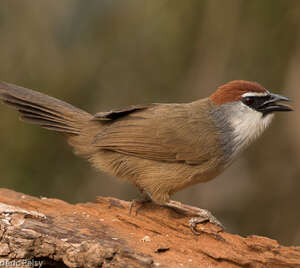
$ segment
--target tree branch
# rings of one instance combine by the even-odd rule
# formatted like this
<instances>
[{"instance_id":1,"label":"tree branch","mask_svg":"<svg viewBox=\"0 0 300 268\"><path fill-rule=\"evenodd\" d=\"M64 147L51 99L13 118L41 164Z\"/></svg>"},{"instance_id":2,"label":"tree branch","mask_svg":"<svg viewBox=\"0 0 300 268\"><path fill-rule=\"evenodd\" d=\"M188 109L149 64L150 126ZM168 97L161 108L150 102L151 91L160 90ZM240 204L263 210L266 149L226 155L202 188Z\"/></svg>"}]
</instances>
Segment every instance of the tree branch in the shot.
<instances>
[{"instance_id":1,"label":"tree branch","mask_svg":"<svg viewBox=\"0 0 300 268\"><path fill-rule=\"evenodd\" d=\"M0 262L9 261L34 260L45 265L60 267L300 267L300 247L285 247L278 244L275 240L258 236L243 237L223 232L217 227L209 223L202 224L197 227L202 232L198 237L191 233L188 223L189 217L181 215L174 210L147 203L137 216L129 215L129 202L111 198L97 198L96 203L88 203L72 205L60 200L43 198L40 199L5 189L0 189Z\"/></svg>"}]
</instances>

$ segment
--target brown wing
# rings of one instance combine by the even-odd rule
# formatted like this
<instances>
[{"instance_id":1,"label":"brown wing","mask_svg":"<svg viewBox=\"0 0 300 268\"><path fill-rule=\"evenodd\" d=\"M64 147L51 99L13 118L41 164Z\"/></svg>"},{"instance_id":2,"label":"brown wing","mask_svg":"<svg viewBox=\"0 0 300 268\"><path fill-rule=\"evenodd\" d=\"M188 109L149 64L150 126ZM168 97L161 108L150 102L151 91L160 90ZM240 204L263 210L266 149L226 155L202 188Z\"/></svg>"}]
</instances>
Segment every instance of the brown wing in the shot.
<instances>
[{"instance_id":1,"label":"brown wing","mask_svg":"<svg viewBox=\"0 0 300 268\"><path fill-rule=\"evenodd\" d=\"M200 110L190 104L156 104L141 110L137 110L124 116L113 122L105 128L95 138L94 144L100 148L114 151L129 155L147 159L170 162L185 162L189 164L199 164L211 159L211 155L216 149L216 136L210 134L216 132L213 125L208 122L207 117L207 107L202 107Z\"/></svg>"}]
</instances>

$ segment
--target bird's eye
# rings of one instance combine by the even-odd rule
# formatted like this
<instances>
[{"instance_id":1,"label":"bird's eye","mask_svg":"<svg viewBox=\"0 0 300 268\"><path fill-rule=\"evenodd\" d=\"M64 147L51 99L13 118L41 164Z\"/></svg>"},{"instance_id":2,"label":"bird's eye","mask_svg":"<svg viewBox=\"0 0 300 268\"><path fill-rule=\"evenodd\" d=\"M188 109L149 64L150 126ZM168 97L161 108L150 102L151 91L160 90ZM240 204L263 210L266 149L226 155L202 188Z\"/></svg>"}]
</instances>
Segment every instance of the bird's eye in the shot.
<instances>
[{"instance_id":1,"label":"bird's eye","mask_svg":"<svg viewBox=\"0 0 300 268\"><path fill-rule=\"evenodd\" d=\"M247 97L243 98L243 103L249 106L250 106L254 103L254 99L250 97Z\"/></svg>"}]
</instances>

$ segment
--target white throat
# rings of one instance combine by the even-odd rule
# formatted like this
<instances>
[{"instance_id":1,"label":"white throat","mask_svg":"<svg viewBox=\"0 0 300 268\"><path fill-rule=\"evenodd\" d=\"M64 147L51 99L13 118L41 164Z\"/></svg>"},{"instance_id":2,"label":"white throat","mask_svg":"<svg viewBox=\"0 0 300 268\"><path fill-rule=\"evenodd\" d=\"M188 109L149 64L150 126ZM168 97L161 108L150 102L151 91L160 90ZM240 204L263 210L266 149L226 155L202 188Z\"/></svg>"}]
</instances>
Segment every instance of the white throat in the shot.
<instances>
[{"instance_id":1,"label":"white throat","mask_svg":"<svg viewBox=\"0 0 300 268\"><path fill-rule=\"evenodd\" d=\"M231 115L229 120L229 124L230 124L233 130L234 148L233 156L234 156L241 151L246 147L253 141L262 134L262 133L268 126L271 122L273 118L273 114L269 114L263 117L261 113L252 109L245 105L241 102L236 102L232 107Z\"/></svg>"},{"instance_id":2,"label":"white throat","mask_svg":"<svg viewBox=\"0 0 300 268\"><path fill-rule=\"evenodd\" d=\"M224 151L225 161L226 165L230 164L235 157L242 151L253 141L260 136L270 123L272 121L273 115L271 114L264 116L259 112L252 109L244 104L240 101L236 101L218 106L214 109L213 109L211 114L217 126L220 131L220 142L222 147Z\"/></svg>"}]
</instances>

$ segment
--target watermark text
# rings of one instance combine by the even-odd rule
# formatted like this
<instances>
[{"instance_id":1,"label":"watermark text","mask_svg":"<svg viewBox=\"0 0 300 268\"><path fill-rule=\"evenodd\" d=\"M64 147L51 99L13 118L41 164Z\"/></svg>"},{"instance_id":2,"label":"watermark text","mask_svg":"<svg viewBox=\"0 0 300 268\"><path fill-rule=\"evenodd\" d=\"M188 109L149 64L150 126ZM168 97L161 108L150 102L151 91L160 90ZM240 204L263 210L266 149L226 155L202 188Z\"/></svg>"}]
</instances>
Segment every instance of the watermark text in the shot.
<instances>
[{"instance_id":1,"label":"watermark text","mask_svg":"<svg viewBox=\"0 0 300 268\"><path fill-rule=\"evenodd\" d=\"M32 259L21 259L19 260L0 260L0 267L37 267L41 268L43 264L43 261L40 261Z\"/></svg>"}]
</instances>

